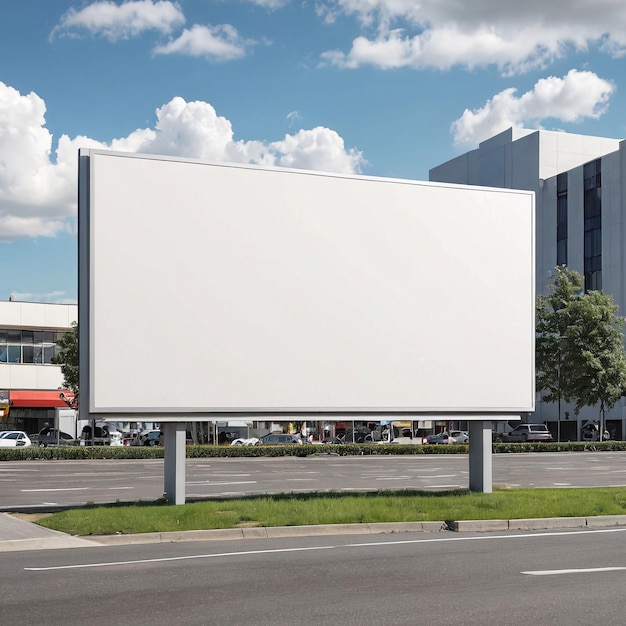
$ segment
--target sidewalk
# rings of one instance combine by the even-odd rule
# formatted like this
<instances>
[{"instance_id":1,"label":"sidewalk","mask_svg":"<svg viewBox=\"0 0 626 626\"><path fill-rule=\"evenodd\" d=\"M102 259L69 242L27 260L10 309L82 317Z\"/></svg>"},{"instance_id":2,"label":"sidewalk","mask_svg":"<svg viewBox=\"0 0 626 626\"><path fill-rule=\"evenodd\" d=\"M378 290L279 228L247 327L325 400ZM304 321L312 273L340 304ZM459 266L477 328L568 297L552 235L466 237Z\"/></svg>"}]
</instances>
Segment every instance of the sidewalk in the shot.
<instances>
[{"instance_id":1,"label":"sidewalk","mask_svg":"<svg viewBox=\"0 0 626 626\"><path fill-rule=\"evenodd\" d=\"M82 538L48 529L6 513L0 513L0 552L114 545L129 545L191 541L258 539L312 536L329 536L347 534L384 534L414 532L485 532L530 531L564 529L592 529L616 527L626 527L626 515L558 518L539 518L510 520L406 522L396 523L319 525L305 526L236 528L232 529L134 534L105 535Z\"/></svg>"},{"instance_id":2,"label":"sidewalk","mask_svg":"<svg viewBox=\"0 0 626 626\"><path fill-rule=\"evenodd\" d=\"M6 513L0 513L0 552L65 548L93 546L98 545L92 541L45 528Z\"/></svg>"}]
</instances>

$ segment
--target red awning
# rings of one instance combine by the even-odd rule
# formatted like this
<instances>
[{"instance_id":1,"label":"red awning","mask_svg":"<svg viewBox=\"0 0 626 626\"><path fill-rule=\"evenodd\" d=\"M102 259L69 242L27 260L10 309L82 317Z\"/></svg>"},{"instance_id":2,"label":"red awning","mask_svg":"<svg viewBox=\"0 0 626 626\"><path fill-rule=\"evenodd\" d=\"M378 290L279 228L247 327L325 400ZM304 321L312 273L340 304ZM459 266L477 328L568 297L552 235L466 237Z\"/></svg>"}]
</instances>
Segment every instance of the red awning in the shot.
<instances>
[{"instance_id":1,"label":"red awning","mask_svg":"<svg viewBox=\"0 0 626 626\"><path fill-rule=\"evenodd\" d=\"M74 394L72 392L65 390L41 391L37 390L23 390L15 391L9 390L9 399L11 407L46 408L63 407L65 408L69 405L59 397L62 392L68 401L72 402L74 398Z\"/></svg>"}]
</instances>

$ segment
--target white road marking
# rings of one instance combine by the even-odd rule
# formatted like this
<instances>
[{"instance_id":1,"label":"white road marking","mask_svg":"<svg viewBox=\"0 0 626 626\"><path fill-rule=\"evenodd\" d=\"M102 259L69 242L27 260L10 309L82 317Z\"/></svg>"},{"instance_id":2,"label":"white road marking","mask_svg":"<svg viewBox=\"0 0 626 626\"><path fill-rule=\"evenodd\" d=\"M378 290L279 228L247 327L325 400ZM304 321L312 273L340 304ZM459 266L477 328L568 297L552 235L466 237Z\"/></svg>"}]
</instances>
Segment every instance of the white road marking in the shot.
<instances>
[{"instance_id":1,"label":"white road marking","mask_svg":"<svg viewBox=\"0 0 626 626\"><path fill-rule=\"evenodd\" d=\"M179 561L198 559L215 558L229 556L234 556L264 554L309 551L333 549L337 546L321 546L319 547L308 547L246 551L183 556L175 557L166 557L151 559L144 559L127 561L92 563L74 565L43 567L29 567L23 569L26 571L48 571L116 566Z\"/></svg>"},{"instance_id":2,"label":"white road marking","mask_svg":"<svg viewBox=\"0 0 626 626\"><path fill-rule=\"evenodd\" d=\"M567 574L588 573L618 571L622 571L626 570L626 567L603 567L601 568L590 568L570 569L554 570L532 571L521 572L522 574L538 576L557 575Z\"/></svg>"},{"instance_id":3,"label":"white road marking","mask_svg":"<svg viewBox=\"0 0 626 626\"><path fill-rule=\"evenodd\" d=\"M620 532L626 531L626 528L612 528L610 529L584 530L578 531L561 531L521 534L491 535L448 537L433 538L412 540L401 540L390 542L347 544L347 547L359 547L377 545L381 546L420 543L458 541L467 541L521 538L525 539L538 537L559 536L601 533Z\"/></svg>"},{"instance_id":4,"label":"white road marking","mask_svg":"<svg viewBox=\"0 0 626 626\"><path fill-rule=\"evenodd\" d=\"M24 571L47 571L118 566L172 562L189 560L263 554L276 554L280 553L314 551L336 549L340 547L353 548L380 546L435 543L469 541L479 541L505 539L532 539L538 537L561 536L574 536L585 534L624 532L626 528L603 529L574 531L560 531L524 534L482 535L467 537L463 536L453 537L443 537L407 540L345 544L344 546L331 545L311 547L304 547L277 549L254 550L235 552L216 553L147 559L107 562L102 562L68 565L40 567L25 567ZM612 569L626 569L626 568L608 568Z\"/></svg>"},{"instance_id":5,"label":"white road marking","mask_svg":"<svg viewBox=\"0 0 626 626\"><path fill-rule=\"evenodd\" d=\"M457 484L445 484L443 485L426 485L422 487L425 489L433 489L452 488L461 488L461 486Z\"/></svg>"},{"instance_id":6,"label":"white road marking","mask_svg":"<svg viewBox=\"0 0 626 626\"><path fill-rule=\"evenodd\" d=\"M29 489L22 489L21 492L48 492L69 491L88 490L88 487L78 487L76 488L51 488Z\"/></svg>"},{"instance_id":7,"label":"white road marking","mask_svg":"<svg viewBox=\"0 0 626 626\"><path fill-rule=\"evenodd\" d=\"M571 486L571 483L562 483L556 482L552 484L556 486Z\"/></svg>"},{"instance_id":8,"label":"white road marking","mask_svg":"<svg viewBox=\"0 0 626 626\"><path fill-rule=\"evenodd\" d=\"M257 481L227 481L223 482L211 481L192 481L190 482L186 482L186 485L205 485L209 486L224 485L229 485L250 484L256 484Z\"/></svg>"}]
</instances>

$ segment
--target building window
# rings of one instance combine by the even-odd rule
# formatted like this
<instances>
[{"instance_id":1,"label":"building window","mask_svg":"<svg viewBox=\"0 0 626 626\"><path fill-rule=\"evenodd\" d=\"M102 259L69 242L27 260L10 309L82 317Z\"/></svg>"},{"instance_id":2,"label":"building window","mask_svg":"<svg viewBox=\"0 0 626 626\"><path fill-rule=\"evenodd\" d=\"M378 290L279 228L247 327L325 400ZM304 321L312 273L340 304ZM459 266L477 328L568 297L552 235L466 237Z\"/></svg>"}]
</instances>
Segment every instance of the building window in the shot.
<instances>
[{"instance_id":1,"label":"building window","mask_svg":"<svg viewBox=\"0 0 626 626\"><path fill-rule=\"evenodd\" d=\"M567 173L557 174L557 262L557 266L566 265L568 261L567 254L568 228L568 220Z\"/></svg>"},{"instance_id":2,"label":"building window","mask_svg":"<svg viewBox=\"0 0 626 626\"><path fill-rule=\"evenodd\" d=\"M6 363L17 364L53 364L53 359L59 352L58 342L64 333L59 331L45 331L10 329L0 329L0 364Z\"/></svg>"},{"instance_id":3,"label":"building window","mask_svg":"<svg viewBox=\"0 0 626 626\"><path fill-rule=\"evenodd\" d=\"M602 239L601 216L602 201L601 186L601 158L583 165L584 193L584 266L585 292L602 289Z\"/></svg>"}]
</instances>

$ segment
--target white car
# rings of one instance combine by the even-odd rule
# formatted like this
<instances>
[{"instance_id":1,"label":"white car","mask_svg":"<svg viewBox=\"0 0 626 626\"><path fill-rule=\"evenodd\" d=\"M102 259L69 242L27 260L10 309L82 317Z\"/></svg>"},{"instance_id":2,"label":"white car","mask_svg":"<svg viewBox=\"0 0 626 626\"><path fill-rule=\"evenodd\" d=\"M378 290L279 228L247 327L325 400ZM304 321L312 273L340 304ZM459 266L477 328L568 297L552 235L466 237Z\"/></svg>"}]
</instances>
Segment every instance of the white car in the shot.
<instances>
[{"instance_id":1,"label":"white car","mask_svg":"<svg viewBox=\"0 0 626 626\"><path fill-rule=\"evenodd\" d=\"M231 443L232 446L251 446L258 445L260 441L257 437L252 437L250 438L240 438L234 439Z\"/></svg>"},{"instance_id":2,"label":"white car","mask_svg":"<svg viewBox=\"0 0 626 626\"><path fill-rule=\"evenodd\" d=\"M466 431L456 430L451 430L449 434L449 443L467 443L469 440L469 436Z\"/></svg>"},{"instance_id":3,"label":"white car","mask_svg":"<svg viewBox=\"0 0 626 626\"><path fill-rule=\"evenodd\" d=\"M4 431L0 433L0 447L27 447L31 446L31 441L28 435L23 431Z\"/></svg>"}]
</instances>

